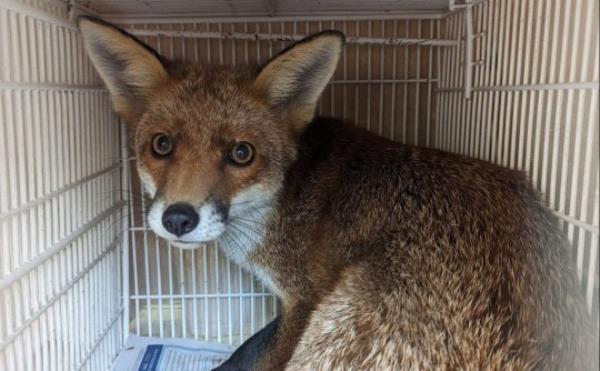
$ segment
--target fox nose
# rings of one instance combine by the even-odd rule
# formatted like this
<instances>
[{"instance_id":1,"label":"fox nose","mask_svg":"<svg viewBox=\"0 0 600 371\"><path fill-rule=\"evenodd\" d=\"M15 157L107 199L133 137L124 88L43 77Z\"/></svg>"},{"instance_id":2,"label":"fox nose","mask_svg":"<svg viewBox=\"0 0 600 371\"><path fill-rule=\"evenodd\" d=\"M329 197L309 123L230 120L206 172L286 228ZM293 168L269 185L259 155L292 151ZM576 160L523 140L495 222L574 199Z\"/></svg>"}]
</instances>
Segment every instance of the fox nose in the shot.
<instances>
[{"instance_id":1,"label":"fox nose","mask_svg":"<svg viewBox=\"0 0 600 371\"><path fill-rule=\"evenodd\" d=\"M162 219L163 225L167 231L179 237L193 230L199 224L199 216L198 214L191 205L184 203L177 203L168 207L163 214Z\"/></svg>"}]
</instances>

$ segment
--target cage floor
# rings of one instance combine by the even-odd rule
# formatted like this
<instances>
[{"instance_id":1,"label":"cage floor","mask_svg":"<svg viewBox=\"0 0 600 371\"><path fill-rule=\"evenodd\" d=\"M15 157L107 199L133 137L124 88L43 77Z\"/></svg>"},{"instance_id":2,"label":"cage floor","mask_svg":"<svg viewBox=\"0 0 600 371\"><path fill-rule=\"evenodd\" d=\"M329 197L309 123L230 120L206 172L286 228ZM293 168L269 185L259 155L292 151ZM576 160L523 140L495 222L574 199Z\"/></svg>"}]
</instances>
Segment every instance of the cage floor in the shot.
<instances>
[{"instance_id":1,"label":"cage floor","mask_svg":"<svg viewBox=\"0 0 600 371\"><path fill-rule=\"evenodd\" d=\"M201 342L182 338L170 338L142 337L130 335L116 358L112 368L113 371L209 371L224 362L232 352L232 348L216 343Z\"/></svg>"}]
</instances>

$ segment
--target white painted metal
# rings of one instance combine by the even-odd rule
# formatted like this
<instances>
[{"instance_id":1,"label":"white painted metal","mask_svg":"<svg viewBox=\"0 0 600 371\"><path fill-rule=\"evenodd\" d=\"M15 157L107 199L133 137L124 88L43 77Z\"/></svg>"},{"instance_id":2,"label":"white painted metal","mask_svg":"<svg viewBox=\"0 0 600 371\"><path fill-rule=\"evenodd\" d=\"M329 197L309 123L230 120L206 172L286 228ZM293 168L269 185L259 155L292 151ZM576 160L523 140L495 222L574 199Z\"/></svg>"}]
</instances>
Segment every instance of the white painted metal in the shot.
<instances>
[{"instance_id":1,"label":"white painted metal","mask_svg":"<svg viewBox=\"0 0 600 371\"><path fill-rule=\"evenodd\" d=\"M269 321L279 310L276 299L250 274L226 259L213 244L194 251L182 251L155 237L143 218L147 206L127 148L124 129L112 113L108 97L85 55L76 27L69 19L68 3L58 0L0 0L0 370L107 369L128 333L157 336L182 336L237 345ZM573 256L590 311L598 318L599 158L598 83L598 3L594 0L544 0L325 2L277 1L282 7L256 8L249 13L220 10L228 2L200 1L150 2L101 0L85 3L108 15L167 57L233 65L265 62L290 42L323 29L342 29L349 38L338 70L318 106L321 114L347 118L381 135L410 144L431 146L480 158L526 171L560 220L573 246ZM216 7L201 18L193 15L209 5ZM233 3L242 7L265 2L250 0ZM388 6L397 7L390 13L381 13ZM446 9L453 10L446 19L441 18Z\"/></svg>"},{"instance_id":2,"label":"white painted metal","mask_svg":"<svg viewBox=\"0 0 600 371\"><path fill-rule=\"evenodd\" d=\"M463 53L453 53L453 49L442 49L442 71L439 77L437 130L444 133L437 137L436 147L488 160L503 165L526 171L531 178L533 185L544 194L545 200L559 218L571 243L579 277L594 318L598 319L598 251L599 167L598 136L599 130L598 107L599 74L598 53L599 6L596 0L565 1L561 0L492 0L472 6L476 34L484 32L484 37L474 39L475 54L485 64L474 66L475 76L471 101L457 98L465 91L464 72L453 68L462 62ZM446 39L460 39L465 38L462 14L454 14L446 20Z\"/></svg>"},{"instance_id":3,"label":"white painted metal","mask_svg":"<svg viewBox=\"0 0 600 371\"><path fill-rule=\"evenodd\" d=\"M66 3L59 1L27 1L1 0L0 5L0 319L0 370L30 370L107 369L120 349L124 336L120 246L121 231L119 214L125 204L118 192L121 173L118 123L111 110L107 95L83 55L81 40L73 24L68 21Z\"/></svg>"},{"instance_id":4,"label":"white painted metal","mask_svg":"<svg viewBox=\"0 0 600 371\"><path fill-rule=\"evenodd\" d=\"M265 33L229 32L204 32L176 30L148 30L130 29L129 32L139 37L146 37L151 36L155 37L184 38L214 39L221 40L227 39L238 40L252 40L285 42L298 41L306 37L306 34L298 34L294 35ZM456 46L457 42L453 40L445 40L421 38L402 38L346 37L346 44L366 44L389 45L405 45L428 46ZM267 24L271 25L274 23L270 22Z\"/></svg>"},{"instance_id":5,"label":"white painted metal","mask_svg":"<svg viewBox=\"0 0 600 371\"><path fill-rule=\"evenodd\" d=\"M81 1L76 2L99 13L111 16L121 16L132 17L141 16L158 18L175 15L209 17L239 17L258 16L265 17L290 16L301 18L317 14L329 16L336 15L348 16L348 15L369 13L375 15L401 15L407 12L417 13L439 13L448 10L448 4L446 0L378 0L374 1L352 0L306 0L302 1L290 0L244 0L232 1L210 0L191 0L168 1L148 0L143 2L127 0L107 0Z\"/></svg>"},{"instance_id":6,"label":"white painted metal","mask_svg":"<svg viewBox=\"0 0 600 371\"><path fill-rule=\"evenodd\" d=\"M472 9L472 5L470 0L465 0L467 5L464 12L465 37L464 35L465 43L465 50L463 58L464 77L463 86L465 99L471 99L473 62L472 60L473 38L473 30Z\"/></svg>"},{"instance_id":7,"label":"white painted metal","mask_svg":"<svg viewBox=\"0 0 600 371\"><path fill-rule=\"evenodd\" d=\"M374 15L369 13L363 14L341 15L313 15L311 14L303 16L281 16L267 17L253 16L245 17L241 16L235 17L206 17L206 14L196 14L172 15L166 14L159 17L141 17L133 15L113 15L103 14L102 18L116 24L132 25L141 24L158 24L167 25L200 23L221 23L225 24L234 23L242 24L247 23L264 23L271 22L275 23L284 22L294 22L300 20L304 22L321 22L325 21L344 22L376 20L427 20L434 19L439 20L444 19L447 14L442 12L400 12L402 13L382 14ZM87 13L87 8L77 8L82 13Z\"/></svg>"}]
</instances>

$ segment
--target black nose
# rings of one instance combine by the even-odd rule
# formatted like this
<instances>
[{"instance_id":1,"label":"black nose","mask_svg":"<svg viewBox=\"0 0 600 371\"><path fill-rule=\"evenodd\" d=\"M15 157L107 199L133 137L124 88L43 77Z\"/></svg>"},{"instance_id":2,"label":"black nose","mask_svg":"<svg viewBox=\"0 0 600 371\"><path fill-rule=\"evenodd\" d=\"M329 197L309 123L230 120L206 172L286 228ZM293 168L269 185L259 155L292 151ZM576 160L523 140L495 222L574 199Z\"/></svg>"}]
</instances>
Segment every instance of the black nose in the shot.
<instances>
[{"instance_id":1,"label":"black nose","mask_svg":"<svg viewBox=\"0 0 600 371\"><path fill-rule=\"evenodd\" d=\"M191 205L183 203L177 203L168 207L163 214L162 219L163 225L167 231L179 237L193 230L199 224L199 216L198 214Z\"/></svg>"}]
</instances>

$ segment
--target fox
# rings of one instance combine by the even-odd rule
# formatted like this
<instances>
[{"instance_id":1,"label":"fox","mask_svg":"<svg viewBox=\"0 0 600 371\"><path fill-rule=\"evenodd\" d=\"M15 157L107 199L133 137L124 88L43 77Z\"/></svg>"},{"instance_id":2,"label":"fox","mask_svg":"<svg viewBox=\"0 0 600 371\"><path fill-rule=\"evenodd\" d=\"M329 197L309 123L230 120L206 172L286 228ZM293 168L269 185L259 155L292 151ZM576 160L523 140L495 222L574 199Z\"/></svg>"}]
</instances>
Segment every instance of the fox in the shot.
<instances>
[{"instance_id":1,"label":"fox","mask_svg":"<svg viewBox=\"0 0 600 371\"><path fill-rule=\"evenodd\" d=\"M569 244L557 221L523 173L479 160L438 150L401 144L370 133L350 122L315 115L319 98L335 71L344 46L345 34L335 30L322 31L292 44L261 66L224 66L169 60L121 28L85 15L77 20L87 54L109 93L115 111L126 125L140 178L150 203L147 222L153 232L181 249L193 249L215 240L229 258L257 276L281 300L281 315L267 337L261 336L259 353L248 369L261 370L584 370L597 367L593 361L597 338L569 254Z\"/></svg>"}]
</instances>

